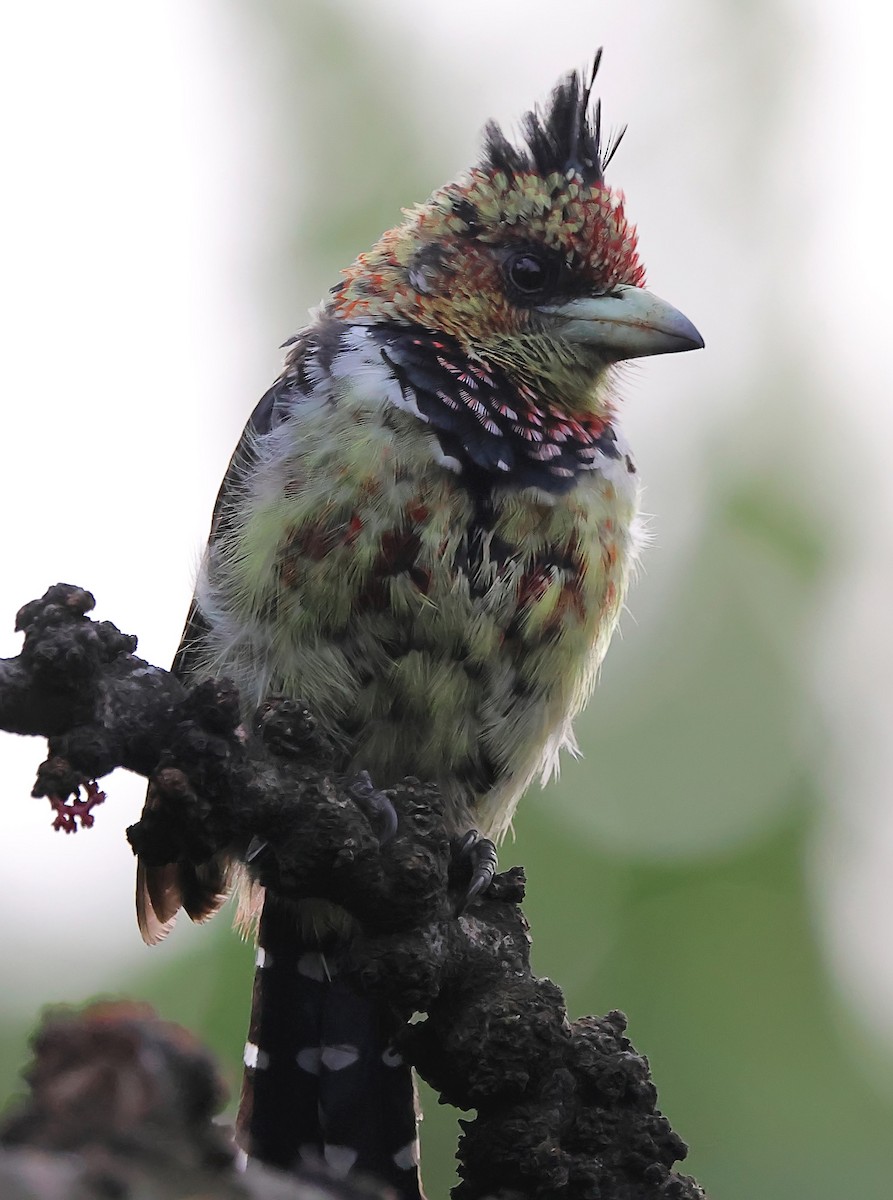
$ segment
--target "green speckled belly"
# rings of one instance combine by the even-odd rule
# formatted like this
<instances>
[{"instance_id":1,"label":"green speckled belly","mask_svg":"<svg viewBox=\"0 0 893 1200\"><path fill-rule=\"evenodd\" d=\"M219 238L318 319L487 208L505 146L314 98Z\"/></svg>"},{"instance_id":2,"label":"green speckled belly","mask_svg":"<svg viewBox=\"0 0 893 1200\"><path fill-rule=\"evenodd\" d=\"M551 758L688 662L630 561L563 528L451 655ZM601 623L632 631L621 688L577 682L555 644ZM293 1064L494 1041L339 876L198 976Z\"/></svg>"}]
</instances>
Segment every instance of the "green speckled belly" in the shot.
<instances>
[{"instance_id":1,"label":"green speckled belly","mask_svg":"<svg viewBox=\"0 0 893 1200\"><path fill-rule=\"evenodd\" d=\"M341 749L346 766L368 769L380 786L411 774L445 787L457 829L472 823L491 837L505 832L518 798L535 774L552 769L559 747L572 742L571 721L586 700L620 611L634 549L636 487L630 464L614 462L610 474L592 470L567 495L556 497L534 489L473 489L433 459L430 432L410 415L390 409L371 411L343 395L338 405L313 408L265 437L249 480L231 495L199 589L199 604L211 628L201 649L205 669L230 675L252 701L272 692L303 698Z\"/></svg>"}]
</instances>

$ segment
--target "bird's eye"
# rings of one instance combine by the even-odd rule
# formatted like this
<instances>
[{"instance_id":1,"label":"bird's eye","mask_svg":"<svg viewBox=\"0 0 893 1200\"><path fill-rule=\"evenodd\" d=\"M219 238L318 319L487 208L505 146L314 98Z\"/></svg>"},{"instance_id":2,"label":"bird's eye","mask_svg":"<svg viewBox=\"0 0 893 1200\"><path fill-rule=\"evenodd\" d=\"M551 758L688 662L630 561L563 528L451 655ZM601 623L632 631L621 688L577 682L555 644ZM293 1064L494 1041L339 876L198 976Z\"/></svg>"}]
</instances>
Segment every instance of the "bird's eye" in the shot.
<instances>
[{"instance_id":1,"label":"bird's eye","mask_svg":"<svg viewBox=\"0 0 893 1200\"><path fill-rule=\"evenodd\" d=\"M552 281L553 272L550 268L551 264L530 251L523 251L510 258L506 264L506 276L513 287L524 296L532 297L542 293Z\"/></svg>"}]
</instances>

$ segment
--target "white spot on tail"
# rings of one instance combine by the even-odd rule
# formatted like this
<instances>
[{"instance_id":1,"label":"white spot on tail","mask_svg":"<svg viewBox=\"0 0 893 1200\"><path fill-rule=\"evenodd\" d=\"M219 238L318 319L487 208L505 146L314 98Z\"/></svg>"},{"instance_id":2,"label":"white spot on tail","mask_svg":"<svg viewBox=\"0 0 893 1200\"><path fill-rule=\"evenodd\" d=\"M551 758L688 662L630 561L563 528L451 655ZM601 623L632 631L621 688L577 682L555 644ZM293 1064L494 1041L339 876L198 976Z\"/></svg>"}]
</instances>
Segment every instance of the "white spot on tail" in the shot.
<instances>
[{"instance_id":1,"label":"white spot on tail","mask_svg":"<svg viewBox=\"0 0 893 1200\"><path fill-rule=\"evenodd\" d=\"M347 1146L325 1144L323 1155L326 1162L338 1176L344 1176L350 1171L359 1156L357 1151Z\"/></svg>"},{"instance_id":2,"label":"white spot on tail","mask_svg":"<svg viewBox=\"0 0 893 1200\"><path fill-rule=\"evenodd\" d=\"M320 1067L322 1056L322 1047L305 1047L298 1052L296 1059L298 1066L303 1070L309 1073L316 1075L320 1074Z\"/></svg>"},{"instance_id":3,"label":"white spot on tail","mask_svg":"<svg viewBox=\"0 0 893 1200\"><path fill-rule=\"evenodd\" d=\"M255 1044L247 1041L244 1048L243 1062L247 1068L263 1070L269 1066L270 1059L268 1052L262 1050Z\"/></svg>"},{"instance_id":4,"label":"white spot on tail","mask_svg":"<svg viewBox=\"0 0 893 1200\"><path fill-rule=\"evenodd\" d=\"M323 1046L321 1057L322 1065L333 1071L342 1070L354 1064L359 1059L359 1050L354 1046L345 1044Z\"/></svg>"},{"instance_id":5,"label":"white spot on tail","mask_svg":"<svg viewBox=\"0 0 893 1200\"><path fill-rule=\"evenodd\" d=\"M261 946L258 946L256 953L255 964L257 968L262 969L271 965L272 960L265 949Z\"/></svg>"}]
</instances>

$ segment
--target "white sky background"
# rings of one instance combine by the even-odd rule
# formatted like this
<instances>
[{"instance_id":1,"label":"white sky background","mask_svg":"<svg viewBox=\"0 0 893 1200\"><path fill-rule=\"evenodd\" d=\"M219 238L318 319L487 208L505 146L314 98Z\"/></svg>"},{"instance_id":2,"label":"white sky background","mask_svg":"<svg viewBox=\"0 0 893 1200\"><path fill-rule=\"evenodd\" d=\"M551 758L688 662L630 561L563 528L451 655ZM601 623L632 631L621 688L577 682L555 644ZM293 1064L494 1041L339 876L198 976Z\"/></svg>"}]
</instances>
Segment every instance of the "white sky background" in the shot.
<instances>
[{"instance_id":1,"label":"white sky background","mask_svg":"<svg viewBox=\"0 0 893 1200\"><path fill-rule=\"evenodd\" d=\"M0 655L15 655L14 610L58 579L91 587L101 615L140 635L140 653L164 665L176 646L219 478L244 420L279 367L278 343L304 320L300 306L282 329L265 309L258 261L269 244L262 225L275 188L276 150L259 52L233 3L158 1L152 4L59 1L8 6L0 51L5 181L0 199L2 459L0 509L5 566L0 577ZM711 6L683 0L671 5L554 2L546 20L542 2L385 0L357 5L340 2L368 25L370 51L444 142L445 175L467 162L488 115L510 123L568 67L584 63L599 43L607 47L600 83L608 122L630 122L622 175L654 288L691 316L708 338L706 354L649 363L633 378L625 423L635 444L664 547L684 545L697 526L702 456L743 399L737 384L760 353L765 301L783 296L802 316L797 329L828 389L817 415L816 473L828 480L828 517L847 530L848 558L824 615L813 674L841 748L828 827L815 856L817 912L848 992L876 1026L893 1036L893 958L888 930L893 903L893 688L891 419L888 176L875 157L886 152L891 108L886 30L854 21L852 5L798 1L802 29L778 33L810 42L785 131L767 131L766 142L812 205L786 210L750 188L746 155L731 207L746 206L754 246L764 222L789 221L790 253L762 278L752 268L752 247L715 223L715 163L734 153L723 126L724 70ZM80 998L119 976L121 962L144 958L131 911L133 864L121 848L122 829L138 817L144 785L120 774L105 782L111 797L92 830L73 839L51 834L48 805L26 800L43 744L0 736L4 833L0 843L0 961L27 950L22 1000ZM663 553L650 562L634 601L641 645L678 555ZM685 390L694 378L715 397L708 411L695 409ZM760 46L744 40L739 55L759 62ZM318 299L295 281L293 292L307 308ZM191 931L179 931L168 952L189 946Z\"/></svg>"}]
</instances>

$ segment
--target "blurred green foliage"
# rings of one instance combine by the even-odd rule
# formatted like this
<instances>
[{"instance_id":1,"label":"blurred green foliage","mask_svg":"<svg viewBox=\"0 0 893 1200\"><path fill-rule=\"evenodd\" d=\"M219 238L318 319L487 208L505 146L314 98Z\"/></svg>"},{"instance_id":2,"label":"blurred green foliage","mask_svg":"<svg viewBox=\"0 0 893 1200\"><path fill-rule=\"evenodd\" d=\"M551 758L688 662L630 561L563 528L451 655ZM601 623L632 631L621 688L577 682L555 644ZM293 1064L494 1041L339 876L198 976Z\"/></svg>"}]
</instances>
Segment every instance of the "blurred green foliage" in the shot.
<instances>
[{"instance_id":1,"label":"blurred green foliage","mask_svg":"<svg viewBox=\"0 0 893 1200\"><path fill-rule=\"evenodd\" d=\"M563 985L572 1016L618 1008L629 1014L631 1039L651 1062L664 1110L692 1150L686 1168L722 1200L829 1200L890 1195L886 1145L893 1105L874 1092L860 1066L864 1048L837 996L817 941L804 866L819 809L823 763L821 721L802 677L803 630L833 552L826 533L767 479L735 471L735 430L713 455L707 511L680 584L642 652L633 653L628 640L612 648L601 689L579 726L586 761L566 764L561 782L522 804L514 841L502 849L504 866L520 860L527 867L535 967ZM425 194L442 173L418 115L388 88L378 51L345 7L268 1L253 8L259 44L245 52L265 55L265 75L281 106L282 173L270 222L275 249L263 288L283 319L334 281L335 271L393 221L399 206ZM251 950L229 932L225 918L215 921L187 964L159 953L144 976L121 981L121 987L203 1034L223 1059L236 1089L250 990ZM452 1175L456 1117L426 1092L423 1149L429 1195L444 1197ZM4 1093L12 1091L25 1031L0 1025ZM301 297L285 261L300 265ZM786 364L786 387L798 385Z\"/></svg>"}]
</instances>

